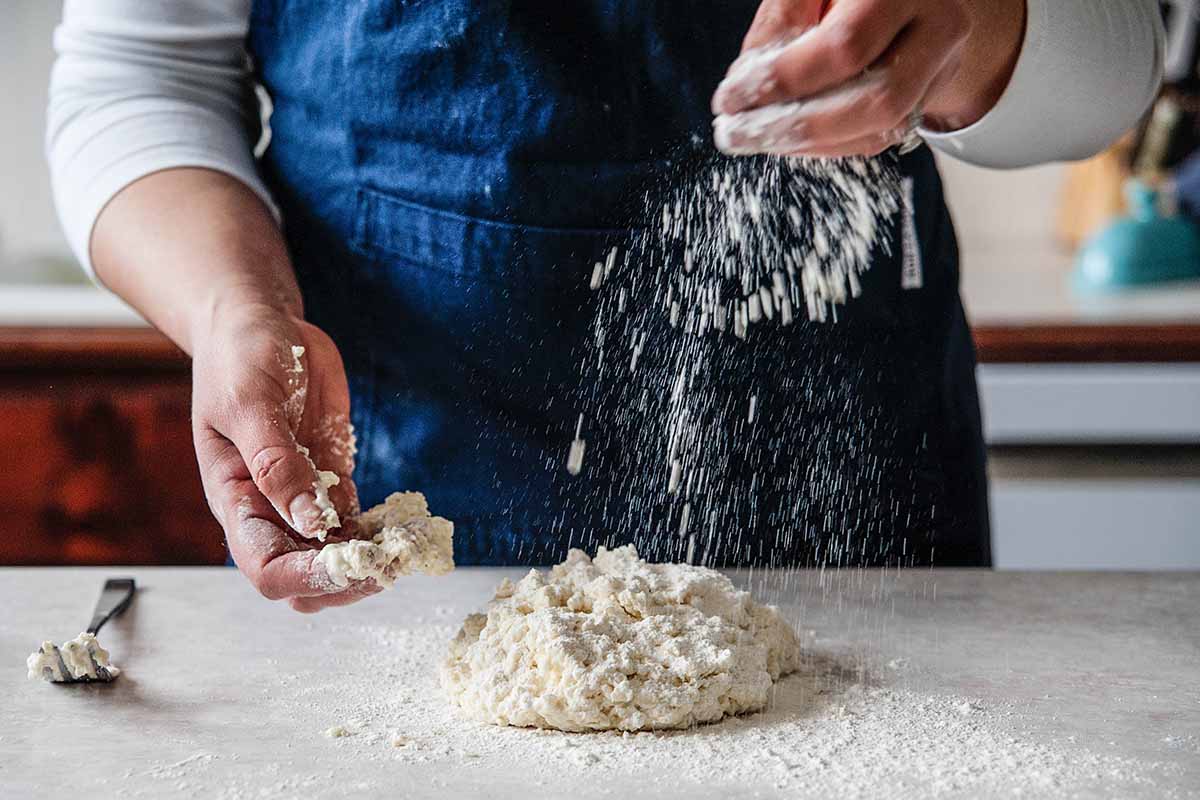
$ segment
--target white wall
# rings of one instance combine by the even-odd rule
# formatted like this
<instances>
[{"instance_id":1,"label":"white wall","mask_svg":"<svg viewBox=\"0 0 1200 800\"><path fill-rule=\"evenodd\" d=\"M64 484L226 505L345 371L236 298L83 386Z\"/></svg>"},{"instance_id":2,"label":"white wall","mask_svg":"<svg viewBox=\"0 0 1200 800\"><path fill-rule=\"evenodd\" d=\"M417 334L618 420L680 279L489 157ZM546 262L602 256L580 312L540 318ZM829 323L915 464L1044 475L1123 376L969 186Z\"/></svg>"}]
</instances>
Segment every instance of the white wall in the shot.
<instances>
[{"instance_id":1,"label":"white wall","mask_svg":"<svg viewBox=\"0 0 1200 800\"><path fill-rule=\"evenodd\" d=\"M48 76L53 59L52 32L61 14L61 4L50 0L5 0L0 23L0 95L3 105L3 123L0 127L0 281L27 279L35 275L51 275L58 279L84 280L77 271L56 219L43 151L43 142Z\"/></svg>"},{"instance_id":2,"label":"white wall","mask_svg":"<svg viewBox=\"0 0 1200 800\"><path fill-rule=\"evenodd\" d=\"M1066 278L1074 257L1055 239L1055 226L1066 168L1059 164L1014 171L989 171L944 157L938 157L945 190L958 233L962 258L962 292L971 320L980 323L1003 323L1015 320L1045 318L1068 318L1076 315L1078 300L1071 295Z\"/></svg>"}]
</instances>

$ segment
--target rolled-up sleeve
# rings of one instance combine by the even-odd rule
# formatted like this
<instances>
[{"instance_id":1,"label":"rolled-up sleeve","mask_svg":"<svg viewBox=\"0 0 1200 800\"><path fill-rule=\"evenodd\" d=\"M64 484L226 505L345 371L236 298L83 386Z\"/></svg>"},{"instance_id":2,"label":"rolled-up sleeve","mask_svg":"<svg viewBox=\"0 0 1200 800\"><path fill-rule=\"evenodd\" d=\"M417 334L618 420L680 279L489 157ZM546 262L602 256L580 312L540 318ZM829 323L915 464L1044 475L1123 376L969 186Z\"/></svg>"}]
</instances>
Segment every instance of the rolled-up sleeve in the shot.
<instances>
[{"instance_id":1,"label":"rolled-up sleeve","mask_svg":"<svg viewBox=\"0 0 1200 800\"><path fill-rule=\"evenodd\" d=\"M248 26L249 0L67 0L54 40L57 56L51 77L46 146L58 212L71 247L81 263L91 272L89 245L93 226L106 204L127 185L148 174L175 167L202 167L228 173L255 191L275 211L268 191L258 174L252 149L260 128L244 43Z\"/></svg>"},{"instance_id":2,"label":"rolled-up sleeve","mask_svg":"<svg viewBox=\"0 0 1200 800\"><path fill-rule=\"evenodd\" d=\"M921 131L929 145L963 161L994 168L1015 168L1055 161L1079 160L1097 154L1137 123L1155 97L1162 79L1165 39L1158 3L1153 0L1027 0L1027 21L1023 47L1009 84L996 106L974 125L949 133Z\"/></svg>"}]
</instances>

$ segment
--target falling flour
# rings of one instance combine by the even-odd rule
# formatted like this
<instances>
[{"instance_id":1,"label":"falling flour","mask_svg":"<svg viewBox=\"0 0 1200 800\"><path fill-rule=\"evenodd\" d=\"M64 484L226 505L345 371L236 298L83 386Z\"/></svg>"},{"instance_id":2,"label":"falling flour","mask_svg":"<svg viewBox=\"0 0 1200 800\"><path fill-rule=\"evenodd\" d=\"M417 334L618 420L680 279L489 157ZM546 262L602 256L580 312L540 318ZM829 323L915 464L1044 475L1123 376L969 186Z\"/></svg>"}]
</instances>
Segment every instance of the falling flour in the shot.
<instances>
[{"instance_id":1,"label":"falling flour","mask_svg":"<svg viewBox=\"0 0 1200 800\"><path fill-rule=\"evenodd\" d=\"M773 158L721 160L648 202L650 225L631 251L639 266L657 266L642 271L628 295L636 299L653 298L675 327L694 335L729 332L744 340L755 323L793 324L800 312L819 323L833 318L835 308L862 293L860 276L869 269L876 247L890 248L886 224L901 207L900 181L893 157L826 160ZM619 291L605 311L620 313L623 303Z\"/></svg>"},{"instance_id":2,"label":"falling flour","mask_svg":"<svg viewBox=\"0 0 1200 800\"><path fill-rule=\"evenodd\" d=\"M571 475L602 469L613 487L581 500L596 507L604 533L595 544L634 541L658 560L694 560L701 563L797 563L798 541L810 537L809 563L845 563L875 558L862 540L833 542L839 513L854 525L858 509L893 518L900 515L888 497L870 496L880 474L888 474L886 412L862 407L855 370L861 368L838 325L840 310L865 291L864 277L875 260L891 251L902 198L899 162L893 152L877 158L826 160L716 157L677 176L660 191L647 193L645 224L630 246L594 264L595 311L591 339L581 356L582 414L589 422L588 463L583 462L582 437L577 433L567 459ZM875 547L899 550L882 520L863 520L861 528L877 524ZM778 562L770 545L755 552L754 537L737 538L757 528L781 543ZM760 499L767 494L794 499L798 507L767 508ZM858 465L859 474L839 476L841 452ZM820 412L821 418L801 419L805 407Z\"/></svg>"},{"instance_id":3,"label":"falling flour","mask_svg":"<svg viewBox=\"0 0 1200 800\"><path fill-rule=\"evenodd\" d=\"M547 573L533 570L517 584L502 582L486 614L471 615L454 641L440 675L445 694L468 716L493 724L575 731L623 730L628 731L686 728L765 708L777 679L796 670L800 655L797 638L775 608L756 604L748 592L736 589L728 577L713 570L677 564L650 564L640 559L632 546L609 551L601 547L594 560L578 549Z\"/></svg>"}]
</instances>

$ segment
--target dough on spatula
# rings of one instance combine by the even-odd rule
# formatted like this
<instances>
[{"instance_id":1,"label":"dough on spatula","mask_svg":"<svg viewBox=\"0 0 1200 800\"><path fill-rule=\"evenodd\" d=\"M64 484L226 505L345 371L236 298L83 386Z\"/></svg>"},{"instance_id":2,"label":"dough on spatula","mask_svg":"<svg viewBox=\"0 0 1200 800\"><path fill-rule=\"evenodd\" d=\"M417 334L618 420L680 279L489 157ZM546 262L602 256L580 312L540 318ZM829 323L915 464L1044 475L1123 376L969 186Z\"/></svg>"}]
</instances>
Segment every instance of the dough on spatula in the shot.
<instances>
[{"instance_id":1,"label":"dough on spatula","mask_svg":"<svg viewBox=\"0 0 1200 800\"><path fill-rule=\"evenodd\" d=\"M52 682L68 682L86 679L98 679L97 666L104 668L112 679L120 675L120 669L111 663L109 652L102 647L92 633L83 632L73 639L56 648L53 642L48 641L27 658L28 678L41 679Z\"/></svg>"},{"instance_id":2,"label":"dough on spatula","mask_svg":"<svg viewBox=\"0 0 1200 800\"><path fill-rule=\"evenodd\" d=\"M532 571L518 583L502 582L486 615L471 615L453 641L439 677L447 695L467 716L493 724L575 731L670 729L717 721L726 716L758 711L766 707L773 683L799 667L800 650L797 638L776 608L760 605L718 571L681 564L651 564L641 560L632 545L609 551L602 547L593 560L577 549L548 573Z\"/></svg>"}]
</instances>

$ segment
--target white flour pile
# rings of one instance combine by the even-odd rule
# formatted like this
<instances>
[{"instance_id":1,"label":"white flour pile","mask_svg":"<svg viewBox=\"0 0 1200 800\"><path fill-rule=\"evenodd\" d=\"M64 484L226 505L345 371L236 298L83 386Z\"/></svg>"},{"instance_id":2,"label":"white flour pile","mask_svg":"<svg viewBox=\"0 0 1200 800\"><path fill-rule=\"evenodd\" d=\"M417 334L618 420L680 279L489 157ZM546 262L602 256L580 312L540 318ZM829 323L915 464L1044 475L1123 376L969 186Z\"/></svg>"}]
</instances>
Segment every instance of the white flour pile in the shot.
<instances>
[{"instance_id":1,"label":"white flour pile","mask_svg":"<svg viewBox=\"0 0 1200 800\"><path fill-rule=\"evenodd\" d=\"M333 583L339 587L346 586L352 581L371 579L384 588L393 586L397 578L419 572L434 576L447 574L453 570L453 523L443 518L431 516L425 497L417 492L396 493L389 496L384 502L357 517L359 534L365 538L340 543L325 544L314 561L324 567Z\"/></svg>"},{"instance_id":2,"label":"white flour pile","mask_svg":"<svg viewBox=\"0 0 1200 800\"><path fill-rule=\"evenodd\" d=\"M498 589L487 613L470 616L450 646L450 654L441 671L441 683L450 700L468 716L493 724L575 731L669 729L690 727L765 708L775 681L798 668L798 639L776 609L755 603L748 592L736 589L728 577L712 570L676 564L650 564L640 559L632 546L609 551L601 547L594 560L578 549L571 551L566 561L546 573L533 570L516 585L506 580Z\"/></svg>"}]
</instances>

